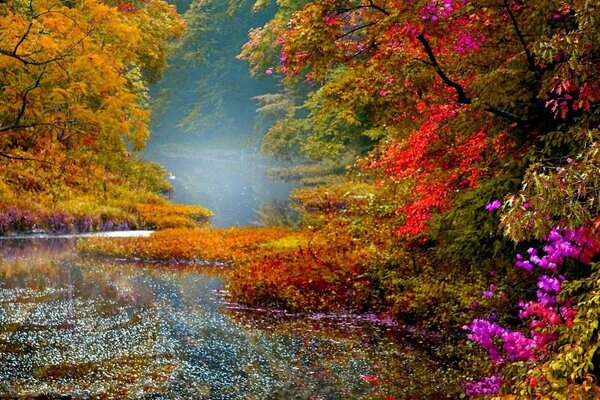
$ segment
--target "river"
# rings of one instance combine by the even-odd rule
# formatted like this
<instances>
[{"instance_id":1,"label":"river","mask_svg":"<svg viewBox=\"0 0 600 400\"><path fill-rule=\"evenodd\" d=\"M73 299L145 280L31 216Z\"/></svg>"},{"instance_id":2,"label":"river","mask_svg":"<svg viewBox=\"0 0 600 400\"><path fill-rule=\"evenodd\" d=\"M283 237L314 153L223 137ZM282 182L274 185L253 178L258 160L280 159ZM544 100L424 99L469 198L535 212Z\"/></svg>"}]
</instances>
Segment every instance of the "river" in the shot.
<instances>
[{"instance_id":1,"label":"river","mask_svg":"<svg viewBox=\"0 0 600 400\"><path fill-rule=\"evenodd\" d=\"M457 377L454 372L435 362L421 348L404 339L395 330L352 318L333 318L321 315L299 317L277 312L249 310L227 302L224 294L226 269L216 267L192 267L144 264L96 259L77 255L73 238L0 239L0 398L201 399L441 399L457 389L450 382Z\"/></svg>"}]
</instances>

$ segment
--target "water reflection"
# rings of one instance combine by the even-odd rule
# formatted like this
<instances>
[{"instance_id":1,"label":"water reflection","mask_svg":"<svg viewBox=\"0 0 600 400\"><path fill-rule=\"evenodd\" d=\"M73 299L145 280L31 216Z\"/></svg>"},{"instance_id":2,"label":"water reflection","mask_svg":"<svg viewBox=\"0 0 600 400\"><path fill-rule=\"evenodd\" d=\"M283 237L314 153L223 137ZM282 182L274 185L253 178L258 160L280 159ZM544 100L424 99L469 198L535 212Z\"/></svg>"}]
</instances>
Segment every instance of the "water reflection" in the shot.
<instances>
[{"instance_id":1,"label":"water reflection","mask_svg":"<svg viewBox=\"0 0 600 400\"><path fill-rule=\"evenodd\" d=\"M303 319L230 310L219 295L224 285L223 270L218 268L158 268L142 264L125 264L79 258L73 250L73 240L15 240L2 242L0 249L0 398L64 398L265 399L384 399L391 395L399 399L444 398L457 389L444 382L453 375L426 358L422 352L384 331L367 325L329 320ZM364 376L378 376L379 383L367 383Z\"/></svg>"}]
</instances>

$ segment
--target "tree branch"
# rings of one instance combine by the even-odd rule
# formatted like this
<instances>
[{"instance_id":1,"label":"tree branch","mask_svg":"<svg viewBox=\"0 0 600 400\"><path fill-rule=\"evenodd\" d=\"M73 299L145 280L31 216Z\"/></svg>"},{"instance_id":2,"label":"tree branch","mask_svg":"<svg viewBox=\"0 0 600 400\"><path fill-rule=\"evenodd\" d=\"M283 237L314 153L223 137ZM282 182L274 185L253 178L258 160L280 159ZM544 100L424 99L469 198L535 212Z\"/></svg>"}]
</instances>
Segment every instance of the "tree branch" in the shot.
<instances>
[{"instance_id":1,"label":"tree branch","mask_svg":"<svg viewBox=\"0 0 600 400\"><path fill-rule=\"evenodd\" d=\"M45 69L44 68L37 78L35 82L25 90L21 96L21 103L18 110L14 121L10 126L0 127L0 132L17 129L22 129L27 127L31 127L37 125L22 125L21 121L25 113L27 107L29 94L39 86L45 73Z\"/></svg>"},{"instance_id":2,"label":"tree branch","mask_svg":"<svg viewBox=\"0 0 600 400\"><path fill-rule=\"evenodd\" d=\"M349 7L351 8L340 9L334 10L338 15L341 14L349 13L357 10L367 8L371 8L371 6L369 5L358 5L360 6Z\"/></svg>"},{"instance_id":3,"label":"tree branch","mask_svg":"<svg viewBox=\"0 0 600 400\"><path fill-rule=\"evenodd\" d=\"M380 44L376 42L375 42L367 46L363 47L362 49L351 56L352 59L356 58L365 52L375 48Z\"/></svg>"},{"instance_id":4,"label":"tree branch","mask_svg":"<svg viewBox=\"0 0 600 400\"><path fill-rule=\"evenodd\" d=\"M447 86L451 87L456 91L458 102L462 104L471 104L472 100L467 96L463 87L449 78L445 73L437 61L437 60L429 43L425 37L424 33L417 35L417 39L422 43L430 61L422 60L418 60L433 67L436 71L438 75ZM491 106L484 109L486 111L515 123L522 124L530 123L531 119L526 120L506 111Z\"/></svg>"},{"instance_id":5,"label":"tree branch","mask_svg":"<svg viewBox=\"0 0 600 400\"><path fill-rule=\"evenodd\" d=\"M16 55L19 47L26 39L30 32L33 25L33 21L30 21L26 31L17 43L14 48L12 52L12 53Z\"/></svg>"},{"instance_id":6,"label":"tree branch","mask_svg":"<svg viewBox=\"0 0 600 400\"><path fill-rule=\"evenodd\" d=\"M84 34L80 39L70 45L63 54L54 57L46 60L40 61L31 60L26 58L28 56L24 56L17 54L14 50L12 51L0 48L0 55L4 55L15 59L19 61L24 65L39 66L43 66L55 62L59 61L63 59L69 55L73 50L77 46L82 43L85 39L89 37L93 31L93 28ZM16 51L18 49L18 45L15 48Z\"/></svg>"},{"instance_id":7,"label":"tree branch","mask_svg":"<svg viewBox=\"0 0 600 400\"><path fill-rule=\"evenodd\" d=\"M55 124L49 123L33 123L29 124L11 125L10 126L0 127L0 132L3 132L11 130L16 130L23 129L32 128L40 126L55 126Z\"/></svg>"},{"instance_id":8,"label":"tree branch","mask_svg":"<svg viewBox=\"0 0 600 400\"><path fill-rule=\"evenodd\" d=\"M446 85L452 87L456 91L457 95L457 99L459 103L464 104L470 104L471 100L466 94L463 87L459 84L450 79L445 73L439 64L428 41L425 37L425 33L420 33L416 37L422 44L427 54L430 61L431 65L436 71L438 75Z\"/></svg>"},{"instance_id":9,"label":"tree branch","mask_svg":"<svg viewBox=\"0 0 600 400\"><path fill-rule=\"evenodd\" d=\"M526 120L512 114L506 111L499 109L495 107L488 107L484 110L498 116L506 119L512 122L514 122L523 125L528 123L532 120L530 119Z\"/></svg>"},{"instance_id":10,"label":"tree branch","mask_svg":"<svg viewBox=\"0 0 600 400\"><path fill-rule=\"evenodd\" d=\"M538 71L537 70L533 56L529 50L519 26L515 16L510 6L509 0L504 0L504 6L507 11L510 18L516 34L525 52L526 57L529 71L533 71Z\"/></svg>"},{"instance_id":11,"label":"tree branch","mask_svg":"<svg viewBox=\"0 0 600 400\"><path fill-rule=\"evenodd\" d=\"M23 161L30 161L42 163L47 164L53 164L49 161L35 158L25 157L16 156L9 154L5 152L0 152L0 157L1 157L12 160Z\"/></svg>"},{"instance_id":12,"label":"tree branch","mask_svg":"<svg viewBox=\"0 0 600 400\"><path fill-rule=\"evenodd\" d=\"M356 32L362 29L375 25L375 22L371 22L354 28L350 30L335 38L336 41L341 39L347 36L351 35Z\"/></svg>"},{"instance_id":13,"label":"tree branch","mask_svg":"<svg viewBox=\"0 0 600 400\"><path fill-rule=\"evenodd\" d=\"M354 11L361 9L370 8L374 9L382 13L387 16L391 15L390 14L389 12L380 6L374 4L373 0L369 0L369 4L365 4L352 7L348 8L335 10L336 14L342 14Z\"/></svg>"},{"instance_id":14,"label":"tree branch","mask_svg":"<svg viewBox=\"0 0 600 400\"><path fill-rule=\"evenodd\" d=\"M370 7L375 9L379 11L385 15L388 16L391 14L386 10L379 6L374 4L373 0L369 0L369 3Z\"/></svg>"}]
</instances>

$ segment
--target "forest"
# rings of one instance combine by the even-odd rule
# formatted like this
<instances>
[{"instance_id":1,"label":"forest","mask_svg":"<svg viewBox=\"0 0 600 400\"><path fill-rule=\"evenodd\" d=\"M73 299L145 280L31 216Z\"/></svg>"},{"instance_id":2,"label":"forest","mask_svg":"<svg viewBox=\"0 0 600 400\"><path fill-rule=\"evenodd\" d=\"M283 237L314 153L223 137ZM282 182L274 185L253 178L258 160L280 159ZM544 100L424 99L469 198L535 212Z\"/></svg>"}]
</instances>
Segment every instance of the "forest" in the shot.
<instances>
[{"instance_id":1,"label":"forest","mask_svg":"<svg viewBox=\"0 0 600 400\"><path fill-rule=\"evenodd\" d=\"M426 352L450 370L443 397L433 389L438 375L423 373L422 397L405 398L599 399L600 227L600 6L599 0L227 0L166 1L162 0L12 0L0 2L0 233L7 236L23 233L87 233L118 230L154 230L150 236L125 238L96 237L77 240L76 251L81 257L156 262L157 266L214 264L225 268L227 300L251 309L282 310L304 315L369 315L379 323L408 327L418 337L435 337ZM294 185L287 207L263 216L260 226L213 227L211 211L199 204L174 203L166 169L143 156L145 142L216 143L230 136L274 161L269 176ZM388 375L374 371L359 378L370 388L382 384ZM401 394L375 391L347 398L400 399ZM170 131L163 127L170 123L201 134ZM244 73L247 86L237 87L229 80ZM254 109L242 108L239 98L251 99ZM227 37L242 37L243 43L219 42ZM175 87L195 87L184 94Z\"/></svg>"}]
</instances>

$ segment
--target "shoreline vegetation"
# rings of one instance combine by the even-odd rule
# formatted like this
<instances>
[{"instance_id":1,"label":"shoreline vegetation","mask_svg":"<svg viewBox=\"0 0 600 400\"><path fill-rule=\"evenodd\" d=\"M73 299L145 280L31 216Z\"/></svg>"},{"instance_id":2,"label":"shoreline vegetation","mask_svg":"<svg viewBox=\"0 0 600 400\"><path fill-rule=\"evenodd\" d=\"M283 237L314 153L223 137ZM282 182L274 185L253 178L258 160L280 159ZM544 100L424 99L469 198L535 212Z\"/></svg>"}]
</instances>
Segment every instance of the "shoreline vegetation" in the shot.
<instances>
[{"instance_id":1,"label":"shoreline vegetation","mask_svg":"<svg viewBox=\"0 0 600 400\"><path fill-rule=\"evenodd\" d=\"M71 210L62 208L46 209L40 207L32 208L28 206L0 206L0 236L5 236L31 234L77 234L98 232L108 232L138 230L154 230L167 229L175 227L201 227L209 224L212 213L203 207L186 205L172 204L167 201L156 197L153 203L124 203L114 202L110 205L100 204L96 207L90 207L88 201L85 205L86 210Z\"/></svg>"},{"instance_id":2,"label":"shoreline vegetation","mask_svg":"<svg viewBox=\"0 0 600 400\"><path fill-rule=\"evenodd\" d=\"M166 170L157 164L140 160L137 155L149 137L150 98L149 85L159 79L166 65L167 54L173 42L183 34L185 23L174 7L161 0L150 0L135 6L125 2L102 1L68 2L57 0L19 1L0 4L0 162L0 235L10 232L74 233L134 229L163 229L177 226L194 227L205 226L211 214L206 208L171 204L165 197L170 193Z\"/></svg>"},{"instance_id":3,"label":"shoreline vegetation","mask_svg":"<svg viewBox=\"0 0 600 400\"><path fill-rule=\"evenodd\" d=\"M377 312L399 322L404 322L439 333L460 332L464 316L472 311L472 299L480 296L480 290L486 286L486 279L473 277L470 288L460 281L455 283L445 282L440 286L429 289L425 283L411 282L413 286L401 300L389 296L400 295L393 287L385 287L378 280L377 271L372 267L380 251L368 251L345 235L332 236L325 232L311 231L304 229L243 227L223 228L204 227L197 229L171 229L154 232L149 237L117 238L84 238L78 241L77 248L81 254L127 260L192 265L215 264L227 267L229 283L227 288L232 301L254 307L264 306L298 312ZM413 299L415 295L424 296L409 307L401 307L402 303ZM422 270L420 278L426 283L432 271Z\"/></svg>"}]
</instances>

